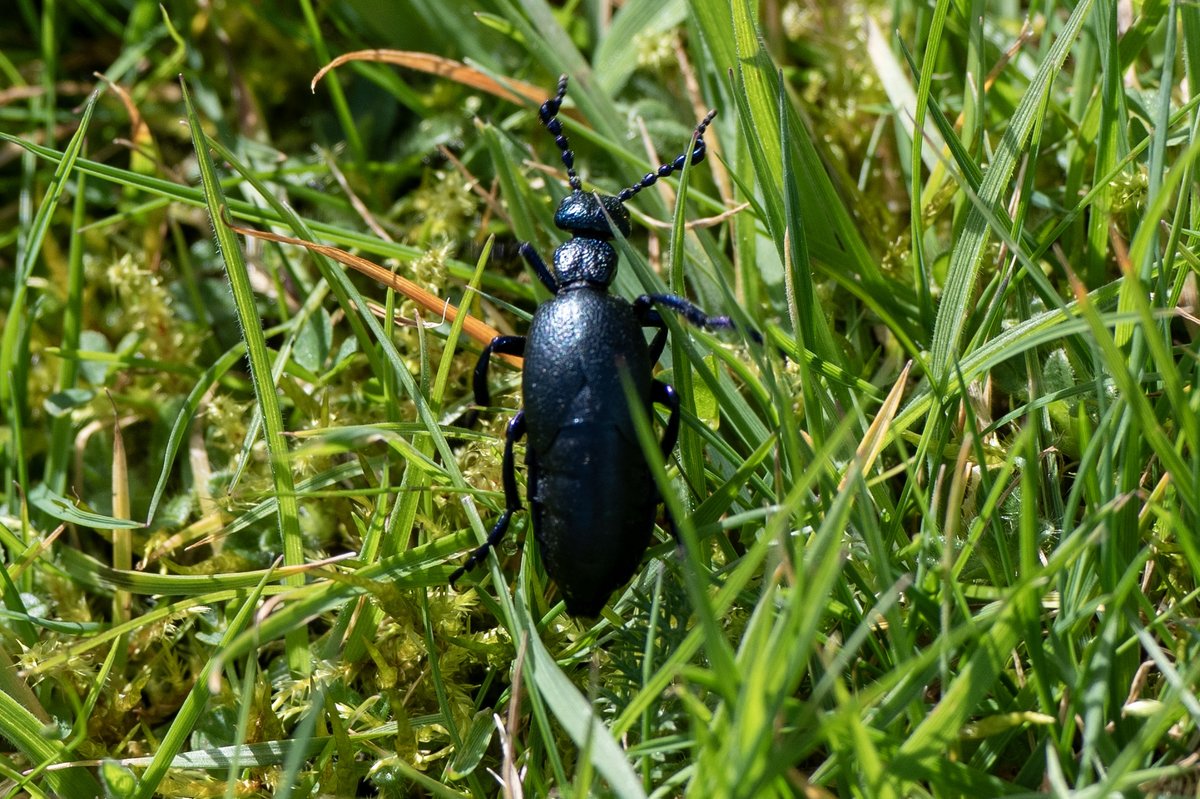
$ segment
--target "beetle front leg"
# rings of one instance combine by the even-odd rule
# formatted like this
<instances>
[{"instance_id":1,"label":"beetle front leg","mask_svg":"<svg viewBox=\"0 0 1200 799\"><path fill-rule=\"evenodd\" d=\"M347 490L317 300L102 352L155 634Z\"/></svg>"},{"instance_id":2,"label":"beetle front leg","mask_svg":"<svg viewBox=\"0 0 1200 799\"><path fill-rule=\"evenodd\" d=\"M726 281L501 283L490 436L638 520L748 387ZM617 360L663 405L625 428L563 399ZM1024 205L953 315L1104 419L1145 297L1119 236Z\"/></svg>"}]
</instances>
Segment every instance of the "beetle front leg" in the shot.
<instances>
[{"instance_id":1,"label":"beetle front leg","mask_svg":"<svg viewBox=\"0 0 1200 799\"><path fill-rule=\"evenodd\" d=\"M519 248L520 254L529 265L546 288L553 294L558 294L558 284L552 273L536 250L528 243L522 243Z\"/></svg>"},{"instance_id":2,"label":"beetle front leg","mask_svg":"<svg viewBox=\"0 0 1200 799\"><path fill-rule=\"evenodd\" d=\"M476 404L482 406L490 406L490 393L487 383L488 370L491 354L496 353L523 356L525 350L526 338L522 336L497 336L483 350L475 368L473 384Z\"/></svg>"},{"instance_id":3,"label":"beetle front leg","mask_svg":"<svg viewBox=\"0 0 1200 799\"><path fill-rule=\"evenodd\" d=\"M526 429L523 409L515 415L507 427L502 467L502 480L504 488L506 508L491 530L485 543L473 551L463 565L452 573L448 581L452 587L467 572L483 561L490 550L494 548L503 537L508 528L512 515L522 507L520 501L515 474L514 443L524 435Z\"/></svg>"}]
</instances>

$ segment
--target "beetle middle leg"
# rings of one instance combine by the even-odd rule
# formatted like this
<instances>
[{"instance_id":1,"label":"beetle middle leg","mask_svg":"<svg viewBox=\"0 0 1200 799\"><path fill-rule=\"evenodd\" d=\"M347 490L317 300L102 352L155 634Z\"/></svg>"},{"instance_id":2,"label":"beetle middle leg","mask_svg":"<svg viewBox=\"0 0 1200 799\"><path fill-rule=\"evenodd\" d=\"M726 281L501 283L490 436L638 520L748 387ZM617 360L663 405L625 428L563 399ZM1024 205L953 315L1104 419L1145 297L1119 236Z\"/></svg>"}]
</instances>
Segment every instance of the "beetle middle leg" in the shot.
<instances>
[{"instance_id":1,"label":"beetle middle leg","mask_svg":"<svg viewBox=\"0 0 1200 799\"><path fill-rule=\"evenodd\" d=\"M525 336L497 336L483 350L475 368L473 382L476 404L483 406L490 406L490 392L488 388L487 379L491 355L495 353L523 356L525 351L526 341Z\"/></svg>"},{"instance_id":2,"label":"beetle middle leg","mask_svg":"<svg viewBox=\"0 0 1200 799\"><path fill-rule=\"evenodd\" d=\"M738 330L738 326L729 316L710 316L699 307L684 298L670 294L652 294L639 296L633 303L635 312L643 325L659 327L660 332L651 343L650 355L656 360L665 345L665 326L660 313L653 307L659 304L683 316L685 320L694 326L710 330ZM761 344L764 340L758 331L752 329L747 332L754 341Z\"/></svg>"},{"instance_id":3,"label":"beetle middle leg","mask_svg":"<svg viewBox=\"0 0 1200 799\"><path fill-rule=\"evenodd\" d=\"M525 434L526 428L524 411L519 411L512 419L507 428L502 467L502 480L504 489L506 508L491 530L485 543L473 551L461 567L455 570L448 580L451 585L486 558L487 554L503 537L508 528L512 515L522 508L520 500L515 476L514 443Z\"/></svg>"}]
</instances>

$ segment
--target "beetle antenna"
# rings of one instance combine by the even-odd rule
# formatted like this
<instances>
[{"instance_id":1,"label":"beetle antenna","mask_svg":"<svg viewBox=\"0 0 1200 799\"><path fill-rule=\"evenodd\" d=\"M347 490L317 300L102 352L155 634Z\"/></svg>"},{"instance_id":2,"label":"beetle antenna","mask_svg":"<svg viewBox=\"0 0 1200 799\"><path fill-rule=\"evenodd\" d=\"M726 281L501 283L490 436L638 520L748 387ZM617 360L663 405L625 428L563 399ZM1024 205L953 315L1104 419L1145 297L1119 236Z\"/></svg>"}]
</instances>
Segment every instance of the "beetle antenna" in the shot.
<instances>
[{"instance_id":1,"label":"beetle antenna","mask_svg":"<svg viewBox=\"0 0 1200 799\"><path fill-rule=\"evenodd\" d=\"M689 160L689 155L685 153L677 157L673 162L661 164L656 170L648 173L638 182L629 187L622 190L617 196L620 201L624 202L630 199L643 189L652 186L658 179L666 177L677 171L681 171ZM703 137L706 129L718 112L714 109L709 112L698 124L693 135L695 144L690 155L690 163L694 165L702 160L706 153L707 147Z\"/></svg>"},{"instance_id":2,"label":"beetle antenna","mask_svg":"<svg viewBox=\"0 0 1200 799\"><path fill-rule=\"evenodd\" d=\"M574 168L574 154L563 131L563 127L557 116L566 93L569 78L565 74L560 76L555 96L545 101L540 108L539 115L541 122L555 138L555 142L561 152L562 161L567 171L569 185L572 189L577 191L581 189L581 182Z\"/></svg>"}]
</instances>

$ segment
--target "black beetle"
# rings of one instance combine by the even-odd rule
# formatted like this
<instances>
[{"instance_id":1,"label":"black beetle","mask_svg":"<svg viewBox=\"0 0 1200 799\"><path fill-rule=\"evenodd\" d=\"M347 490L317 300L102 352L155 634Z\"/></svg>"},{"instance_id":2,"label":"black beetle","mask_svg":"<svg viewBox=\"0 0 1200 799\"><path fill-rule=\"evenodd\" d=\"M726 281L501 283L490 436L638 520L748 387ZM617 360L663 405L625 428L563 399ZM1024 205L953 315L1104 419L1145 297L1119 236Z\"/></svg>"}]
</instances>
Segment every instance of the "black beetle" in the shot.
<instances>
[{"instance_id":1,"label":"black beetle","mask_svg":"<svg viewBox=\"0 0 1200 799\"><path fill-rule=\"evenodd\" d=\"M504 535L513 514L521 508L514 468L513 444L527 434L527 493L532 510L532 524L546 570L560 588L570 615L596 617L612 593L633 577L650 542L660 497L636 435L620 373L625 370L647 412L656 401L670 410L660 447L669 458L679 432L679 399L672 387L651 375L665 345L667 330L655 304L682 314L693 325L730 330L735 326L728 317L710 317L685 299L672 295L643 295L632 304L607 292L617 269L617 256L611 242L614 227L624 238L630 234L630 217L623 203L658 180L682 169L690 157L686 152L614 196L585 192L574 169L574 156L557 116L568 86L565 74L559 81L556 94L541 106L539 117L558 145L572 191L558 207L554 223L573 237L555 250L553 274L529 243L521 245L520 253L554 297L537 307L527 336L498 336L484 349L474 372L474 398L481 407L491 404L487 380L490 357L494 352L524 356L523 391L525 406L507 426L502 472L506 507L486 540L449 579L452 584L483 559ZM704 132L715 115L712 111L697 125L690 160L694 165L706 155ZM650 345L641 330L646 326L659 328ZM667 525L674 536L674 525L668 514Z\"/></svg>"}]
</instances>

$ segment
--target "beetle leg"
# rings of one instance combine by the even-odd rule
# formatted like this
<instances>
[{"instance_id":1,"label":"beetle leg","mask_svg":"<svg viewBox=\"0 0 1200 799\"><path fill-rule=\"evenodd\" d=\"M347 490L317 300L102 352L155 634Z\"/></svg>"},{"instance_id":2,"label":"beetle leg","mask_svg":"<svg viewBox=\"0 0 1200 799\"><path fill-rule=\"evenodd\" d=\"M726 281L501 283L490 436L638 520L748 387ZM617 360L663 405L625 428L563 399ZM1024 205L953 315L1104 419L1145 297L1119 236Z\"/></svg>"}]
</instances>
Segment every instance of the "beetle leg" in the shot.
<instances>
[{"instance_id":1,"label":"beetle leg","mask_svg":"<svg viewBox=\"0 0 1200 799\"><path fill-rule=\"evenodd\" d=\"M663 324L659 329L652 340L649 346L649 351L651 363L654 364L659 361L665 348L666 342L669 331Z\"/></svg>"},{"instance_id":2,"label":"beetle leg","mask_svg":"<svg viewBox=\"0 0 1200 799\"><path fill-rule=\"evenodd\" d=\"M664 459L668 459L676 444L679 430L680 398L672 386L662 381L656 379L651 382L651 401L667 406L669 410L668 419L660 446ZM664 504L664 527L677 544L681 544L674 518L669 507Z\"/></svg>"},{"instance_id":3,"label":"beetle leg","mask_svg":"<svg viewBox=\"0 0 1200 799\"><path fill-rule=\"evenodd\" d=\"M488 370L491 354L496 353L523 356L525 350L526 338L522 336L497 336L483 350L475 368L473 385L477 405L484 406L490 405L490 394L487 383Z\"/></svg>"},{"instance_id":4,"label":"beetle leg","mask_svg":"<svg viewBox=\"0 0 1200 799\"><path fill-rule=\"evenodd\" d=\"M507 530L513 513L521 509L521 505L515 476L514 443L525 434L525 420L523 409L513 417L507 428L502 467L502 478L505 496L506 508L489 533L486 543L474 550L461 567L451 574L448 582L453 586L455 582L486 558L488 552L496 546Z\"/></svg>"},{"instance_id":5,"label":"beetle leg","mask_svg":"<svg viewBox=\"0 0 1200 799\"><path fill-rule=\"evenodd\" d=\"M672 386L662 381L656 379L651 382L651 400L668 407L669 413L661 444L661 449L664 459L668 459L672 452L678 439L679 425L680 401L679 396Z\"/></svg>"},{"instance_id":6,"label":"beetle leg","mask_svg":"<svg viewBox=\"0 0 1200 799\"><path fill-rule=\"evenodd\" d=\"M558 284L552 273L536 250L528 243L521 243L519 250L520 254L534 271L538 278L553 295L558 293Z\"/></svg>"},{"instance_id":7,"label":"beetle leg","mask_svg":"<svg viewBox=\"0 0 1200 799\"><path fill-rule=\"evenodd\" d=\"M640 295L634 302L635 311L645 325L656 324L653 320L657 313L652 306L661 305L683 316L686 321L695 326L711 330L738 330L737 324L728 316L710 316L697 306L684 298L669 294ZM748 331L750 337L757 343L763 343L762 335L757 331L752 329ZM662 323L661 317L658 317L658 324Z\"/></svg>"},{"instance_id":8,"label":"beetle leg","mask_svg":"<svg viewBox=\"0 0 1200 799\"><path fill-rule=\"evenodd\" d=\"M657 363L661 357L664 350L669 331L660 314L647 304L639 307L635 302L635 312L641 325L645 327L656 327L657 331L648 348L651 364Z\"/></svg>"}]
</instances>

